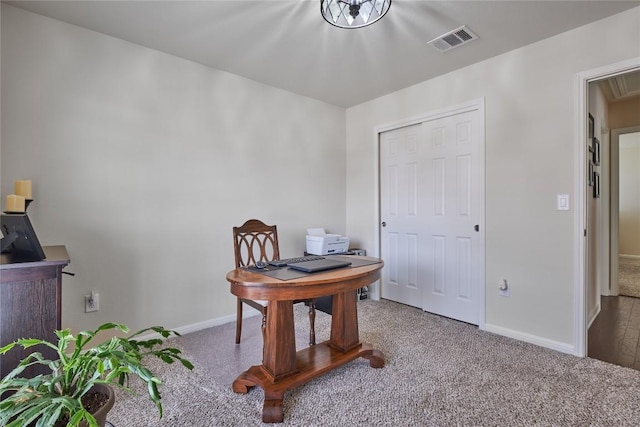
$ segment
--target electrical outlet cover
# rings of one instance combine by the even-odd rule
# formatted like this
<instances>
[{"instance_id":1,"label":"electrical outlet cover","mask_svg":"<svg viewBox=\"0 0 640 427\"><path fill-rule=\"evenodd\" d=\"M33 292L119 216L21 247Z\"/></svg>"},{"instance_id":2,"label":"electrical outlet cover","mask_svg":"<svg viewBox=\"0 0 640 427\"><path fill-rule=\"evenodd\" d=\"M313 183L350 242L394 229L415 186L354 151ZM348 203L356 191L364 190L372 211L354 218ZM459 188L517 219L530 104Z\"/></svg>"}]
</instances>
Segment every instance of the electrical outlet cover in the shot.
<instances>
[{"instance_id":1,"label":"electrical outlet cover","mask_svg":"<svg viewBox=\"0 0 640 427\"><path fill-rule=\"evenodd\" d=\"M99 294L95 293L93 295L93 301L91 301L91 295L85 295L85 313L94 312L98 311L99 309Z\"/></svg>"}]
</instances>

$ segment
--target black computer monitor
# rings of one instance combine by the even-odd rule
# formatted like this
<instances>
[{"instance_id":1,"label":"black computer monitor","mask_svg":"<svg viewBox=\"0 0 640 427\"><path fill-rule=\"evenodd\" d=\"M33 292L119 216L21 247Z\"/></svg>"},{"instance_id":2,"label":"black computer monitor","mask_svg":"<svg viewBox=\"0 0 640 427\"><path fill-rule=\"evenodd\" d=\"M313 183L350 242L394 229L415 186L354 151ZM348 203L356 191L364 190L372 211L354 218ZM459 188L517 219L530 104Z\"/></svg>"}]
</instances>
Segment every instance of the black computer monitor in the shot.
<instances>
[{"instance_id":1,"label":"black computer monitor","mask_svg":"<svg viewBox=\"0 0 640 427\"><path fill-rule=\"evenodd\" d=\"M46 257L27 214L1 214L0 221L0 230L2 234L2 238L0 246L2 253L10 254L10 258L11 262L18 262L39 261L45 259Z\"/></svg>"}]
</instances>

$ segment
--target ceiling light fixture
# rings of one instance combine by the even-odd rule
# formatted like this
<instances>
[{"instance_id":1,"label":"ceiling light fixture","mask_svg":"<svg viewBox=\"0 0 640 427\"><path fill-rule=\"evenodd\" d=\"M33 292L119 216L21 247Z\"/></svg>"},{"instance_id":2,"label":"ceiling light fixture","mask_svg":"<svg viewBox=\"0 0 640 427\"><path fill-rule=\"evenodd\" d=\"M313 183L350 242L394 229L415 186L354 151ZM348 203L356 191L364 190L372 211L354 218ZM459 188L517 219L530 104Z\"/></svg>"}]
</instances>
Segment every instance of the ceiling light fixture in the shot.
<instances>
[{"instance_id":1,"label":"ceiling light fixture","mask_svg":"<svg viewBox=\"0 0 640 427\"><path fill-rule=\"evenodd\" d=\"M391 0L321 0L321 14L326 21L335 26L342 28L359 28L367 26L381 19L388 11L391 4Z\"/></svg>"}]
</instances>

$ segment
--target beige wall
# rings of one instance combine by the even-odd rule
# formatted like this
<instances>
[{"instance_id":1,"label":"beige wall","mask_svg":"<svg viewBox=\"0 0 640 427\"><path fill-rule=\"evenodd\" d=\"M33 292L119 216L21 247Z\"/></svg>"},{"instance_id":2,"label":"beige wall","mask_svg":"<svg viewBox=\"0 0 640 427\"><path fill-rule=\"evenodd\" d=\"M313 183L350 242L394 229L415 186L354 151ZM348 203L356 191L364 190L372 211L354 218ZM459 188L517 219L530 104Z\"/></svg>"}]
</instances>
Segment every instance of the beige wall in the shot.
<instances>
[{"instance_id":1,"label":"beige wall","mask_svg":"<svg viewBox=\"0 0 640 427\"><path fill-rule=\"evenodd\" d=\"M93 327L104 321L123 322L134 328L160 323L168 327L201 326L216 321L233 320L236 306L224 276L233 266L232 227L254 216L279 226L281 254L289 257L303 254L307 227L323 227L342 235L345 231L345 110L193 63L189 61L34 14L2 4L2 73L1 188L3 197L12 191L14 179L33 179L35 201L28 211L42 244L66 244L72 261L68 268L76 277L64 276L62 326L76 329ZM100 312L84 314L84 295L92 289L100 293ZM277 185L286 185L287 191L271 190Z\"/></svg>"},{"instance_id":2,"label":"beige wall","mask_svg":"<svg viewBox=\"0 0 640 427\"><path fill-rule=\"evenodd\" d=\"M629 11L447 74L347 110L347 234L362 236L365 248L375 249L376 236L375 203L377 190L374 128L427 112L439 110L484 97L486 109L486 194L485 198L486 236L486 323L488 329L569 352L573 351L577 339L574 335L574 308L576 216L575 205L570 212L556 211L556 195L567 193L575 201L577 138L576 119L577 73L637 57L640 50L640 8ZM499 298L497 282L506 277L511 284L511 297Z\"/></svg>"},{"instance_id":3,"label":"beige wall","mask_svg":"<svg viewBox=\"0 0 640 427\"><path fill-rule=\"evenodd\" d=\"M618 129L640 125L640 96L616 101L609 104L609 124L611 129Z\"/></svg>"}]
</instances>

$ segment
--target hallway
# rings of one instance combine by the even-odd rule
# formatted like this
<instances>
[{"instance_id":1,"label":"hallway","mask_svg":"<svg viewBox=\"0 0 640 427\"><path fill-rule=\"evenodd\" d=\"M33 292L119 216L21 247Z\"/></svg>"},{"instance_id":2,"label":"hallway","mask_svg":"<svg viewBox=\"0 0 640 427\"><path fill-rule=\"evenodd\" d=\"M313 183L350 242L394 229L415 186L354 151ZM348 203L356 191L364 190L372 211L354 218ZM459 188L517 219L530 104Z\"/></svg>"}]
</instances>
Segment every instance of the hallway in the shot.
<instances>
[{"instance_id":1,"label":"hallway","mask_svg":"<svg viewBox=\"0 0 640 427\"><path fill-rule=\"evenodd\" d=\"M640 371L640 299L626 296L602 296L601 301L601 312L589 329L588 336L588 357L635 369Z\"/></svg>"}]
</instances>

